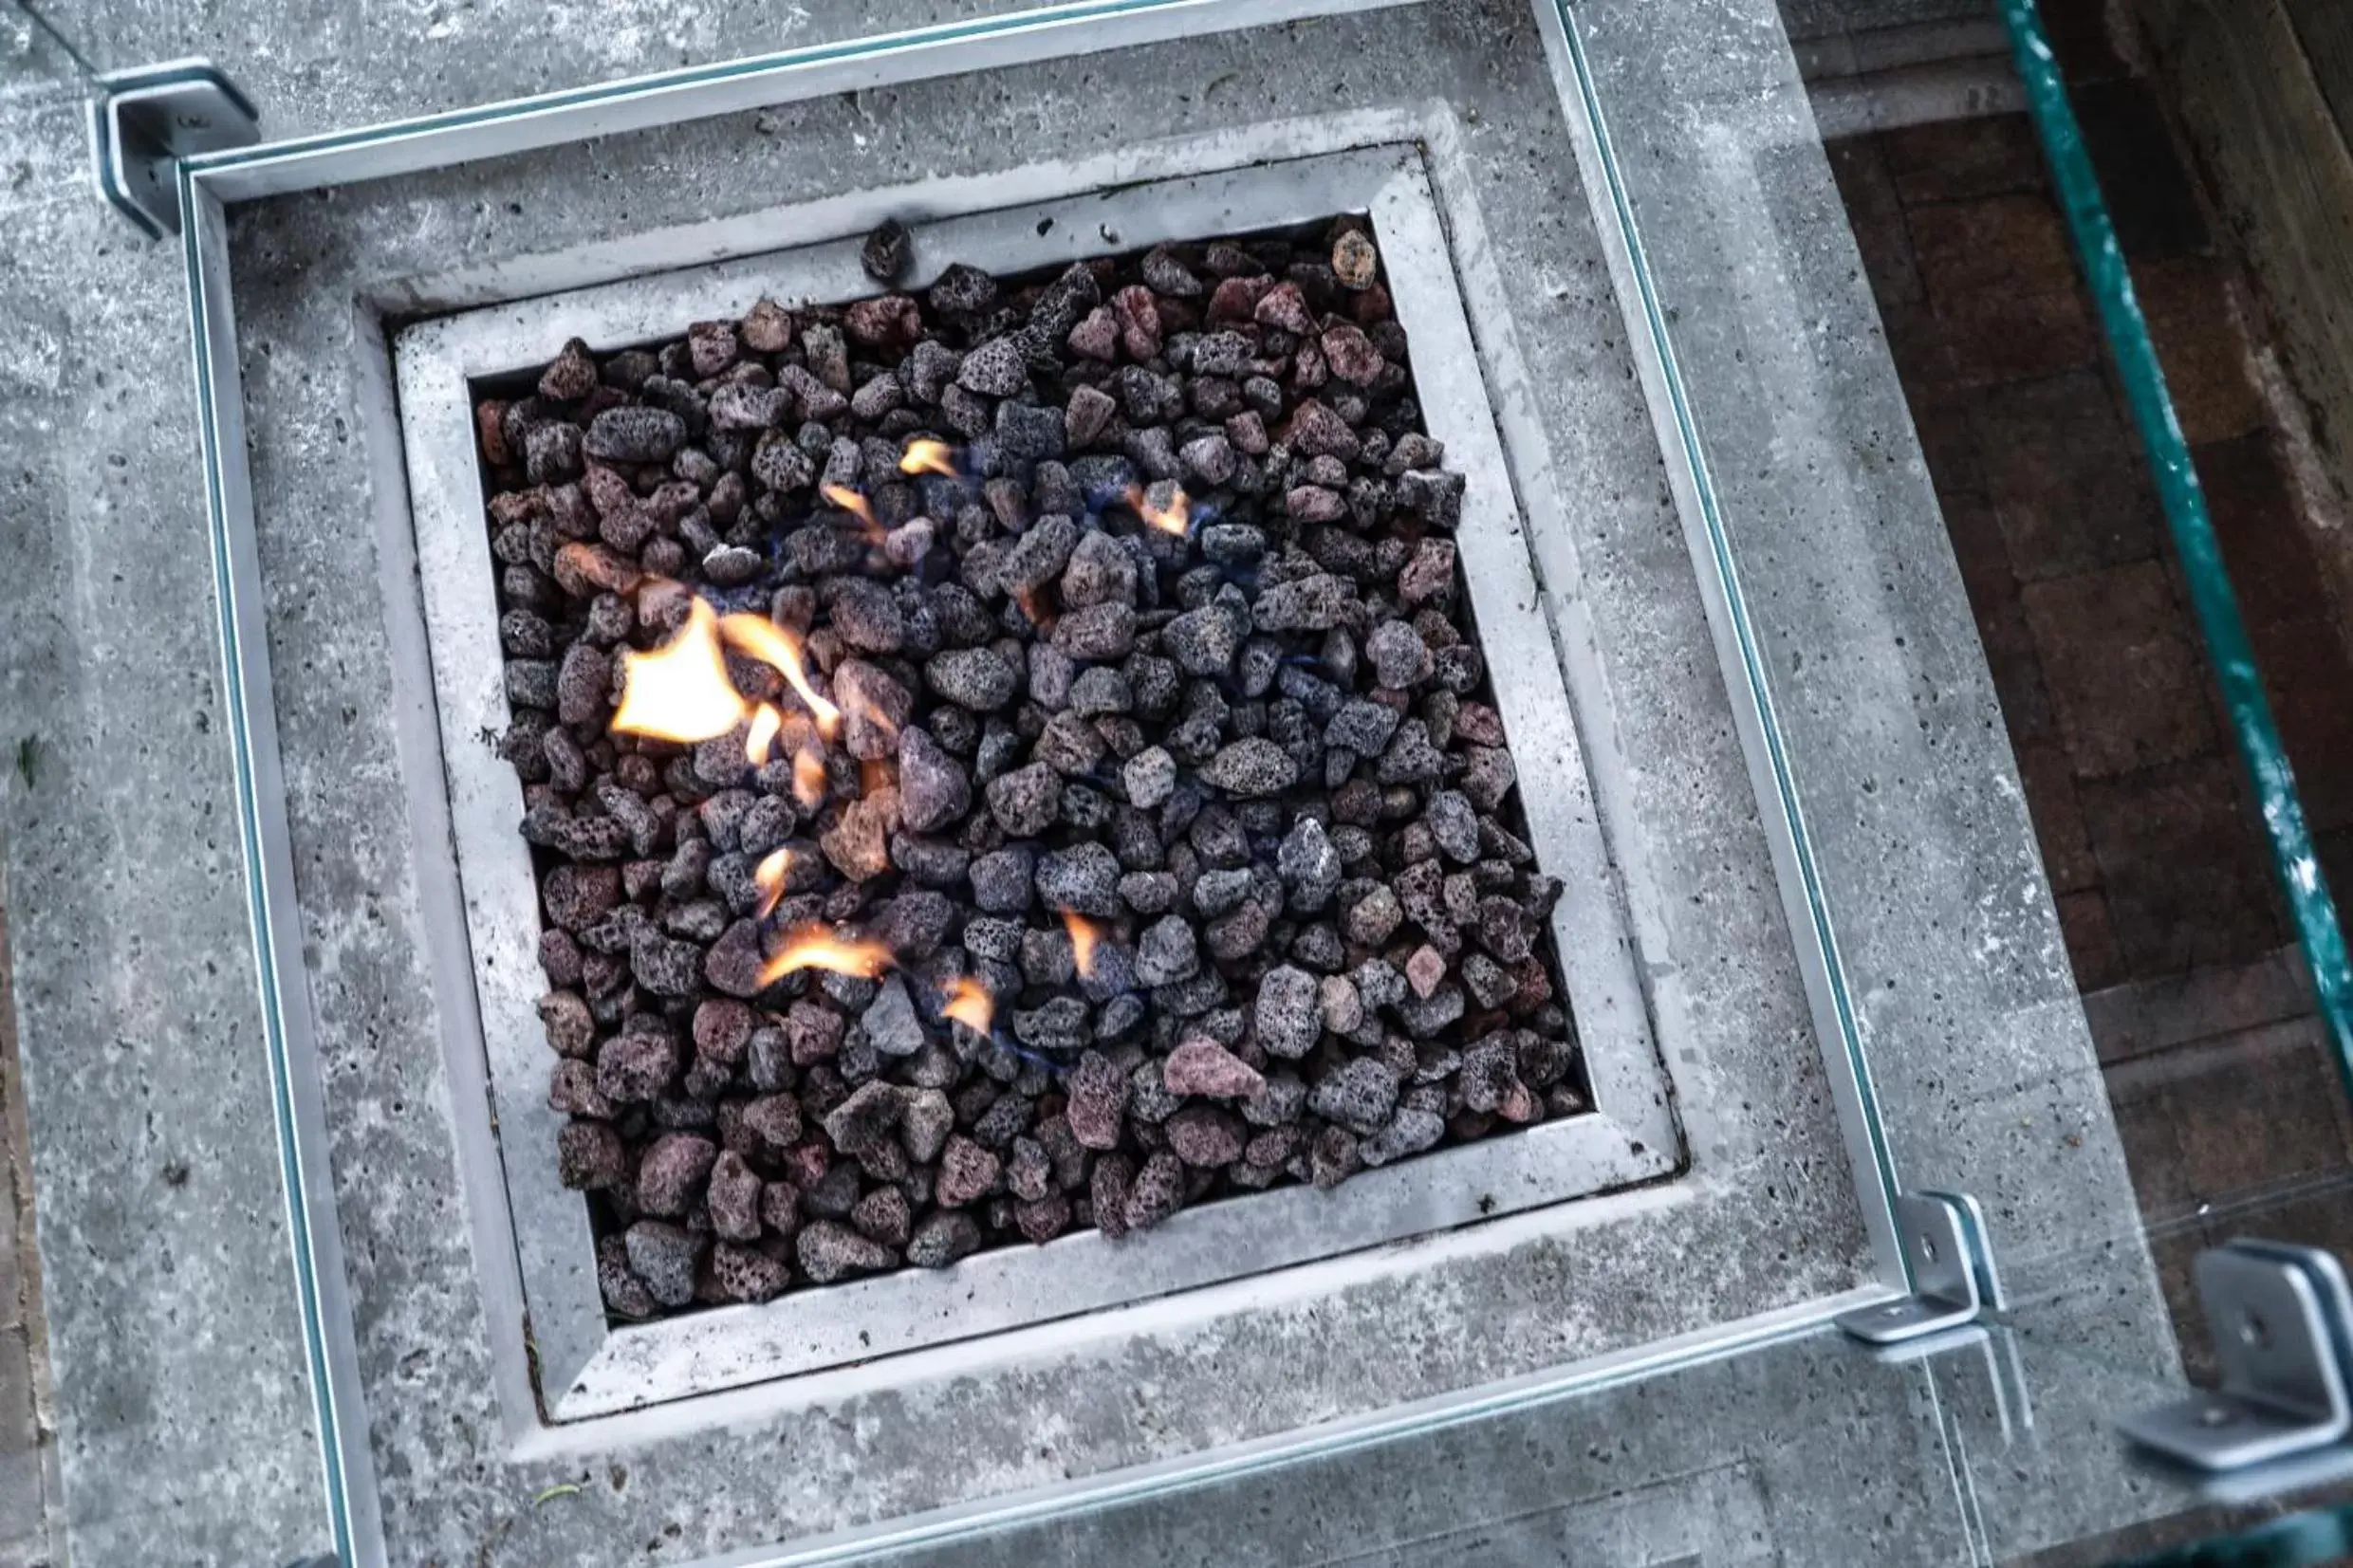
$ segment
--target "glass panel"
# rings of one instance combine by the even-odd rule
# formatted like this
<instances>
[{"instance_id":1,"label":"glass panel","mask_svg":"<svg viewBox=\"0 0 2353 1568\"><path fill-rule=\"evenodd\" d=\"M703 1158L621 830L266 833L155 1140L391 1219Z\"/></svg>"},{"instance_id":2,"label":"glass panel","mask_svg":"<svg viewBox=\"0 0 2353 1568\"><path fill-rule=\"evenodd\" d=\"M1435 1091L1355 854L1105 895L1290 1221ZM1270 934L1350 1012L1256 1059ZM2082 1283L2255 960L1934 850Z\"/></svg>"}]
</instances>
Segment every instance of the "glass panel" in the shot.
<instances>
[{"instance_id":1,"label":"glass panel","mask_svg":"<svg viewBox=\"0 0 2353 1568\"><path fill-rule=\"evenodd\" d=\"M2239 616L2196 470L2263 492L2274 433L2251 389L2208 431L2170 411L2123 272L2142 258L2104 224L2029 10L2013 8L2028 112L1823 141L1788 39L1769 9L1543 0L1529 16L1422 5L892 87L887 102L823 101L242 205L196 245L200 349L251 424L252 517L238 430L215 431L220 525L246 539L268 756L250 807L281 827L288 941L337 939L354 888L393 906L362 985L313 977L290 1052L333 1063L315 1125L353 1267L354 1324L324 1322L360 1380L398 1557L440 1517L491 1518L581 1558L683 1516L737 1563L788 1559L751 1543L733 1488L786 1451L853 1485L801 1501L787 1528L889 1532L789 1560L2096 1561L2256 1525L2280 1503L2214 1494L2141 1467L2112 1435L2119 1415L2176 1396L2203 1354L2187 1260L2237 1230L2343 1246L2344 952L2265 692L2266 636L2335 632L2330 613ZM761 1382L663 1385L567 1426L568 1377L664 1340L609 1334L599 1306L561 1326L535 1289L499 1167L534 1161L481 1039L480 879L440 858L460 811L433 717L454 661L410 589L435 473L402 437L436 389L394 385L388 340L468 306L554 294L549 323L598 321L657 255L723 258L675 287L716 298L812 237L850 293L855 239L922 175L918 230L1187 172L1172 146L1229 170L1372 143L1436 173L1445 250L1498 438L1575 695L1581 748L1545 781L1604 821L1689 1150L1666 1186L1608 1199L1572 1237L1476 1226L1320 1284L1271 1272L1220 1297L1235 1326L1212 1344L1180 1301L1060 1325L961 1386L886 1356L848 1370L814 1422ZM1984 1327L1913 1353L1873 1355L1820 1320L1902 1276L1885 1242L1890 1195L1930 1187L1980 1199L2010 1300ZM2197 329L2217 253L2135 185L2158 267ZM414 1356L420 1336L465 1345L459 1441ZM374 1202L388 1162L449 1219L432 1235ZM663 1376L725 1371L739 1310L664 1363ZM1004 105L1085 103L1084 130L1042 132ZM1218 141L1217 94L1249 102L1262 142ZM2316 571L2260 574L2264 593L2308 592ZM2324 1540L2318 1519L2247 1548ZM2131 94L2108 91L2104 124L2134 126ZM2289 1497L2322 1503L2337 1482L2307 1474ZM649 305L639 341L685 328Z\"/></svg>"}]
</instances>

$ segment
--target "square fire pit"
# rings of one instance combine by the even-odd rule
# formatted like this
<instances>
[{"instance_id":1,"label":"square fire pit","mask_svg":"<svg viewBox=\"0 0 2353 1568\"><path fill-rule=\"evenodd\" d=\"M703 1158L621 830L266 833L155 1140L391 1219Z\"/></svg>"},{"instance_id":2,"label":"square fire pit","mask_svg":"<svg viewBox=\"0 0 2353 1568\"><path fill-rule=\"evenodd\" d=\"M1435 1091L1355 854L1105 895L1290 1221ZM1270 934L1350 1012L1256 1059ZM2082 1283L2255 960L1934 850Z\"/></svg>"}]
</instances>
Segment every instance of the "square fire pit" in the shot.
<instances>
[{"instance_id":1,"label":"square fire pit","mask_svg":"<svg viewBox=\"0 0 2353 1568\"><path fill-rule=\"evenodd\" d=\"M1214 418L1167 410L1222 439L1169 460L1111 441L1054 454L1073 492L1040 525L1019 442L990 412L1042 364L967 373L861 267L862 236L441 318L408 327L394 343L440 728L507 1200L546 1402L557 1417L584 1416L1100 1311L1566 1201L1672 1171L1680 1155L1571 693L1593 674L1544 608L1499 427L1512 425L1510 371L1477 348L1421 153L1399 144L1051 198L910 223L913 262L895 290L987 275L1028 309L976 300L955 349L1015 333L1057 313L1046 348L1150 275L1204 335L1288 330L1246 244L1280 233L1320 261L1353 230L1368 290L1336 290L1338 343L1410 349L1410 385L1252 383L1238 363ZM839 341L824 326L769 390L752 376L721 449L756 480L724 519L655 480L685 429L662 399L726 353L698 322L779 331L774 307L851 306L850 356L892 362L917 338L949 368L895 419L893 401L821 367ZM973 625L933 645L1008 689L976 692L910 650L893 585L1016 579ZM1143 402L1203 394L1169 365L1135 294L1094 320L1126 339L1072 379ZM575 435L531 436L505 414L545 376L592 414L580 516L552 518L536 482L583 477ZM666 691L642 651L732 651L740 709L681 718L695 692ZM1100 650L1055 636L1065 572L1137 578ZM1380 428L1396 520L1348 517L1350 480L1385 470L1338 454ZM827 410L869 438L857 467L765 404ZM1409 727L1468 712L1453 766L1391 744ZM582 630L595 582L609 573L650 625ZM1283 602L1347 582L1287 547L1362 551L1345 606ZM1152 699L1126 688L1139 634L1178 689ZM627 844L629 803L669 790L687 833L643 822ZM1125 671L1014 718L1029 692L1084 670ZM1510 772L1466 776L1461 747L1481 740ZM1223 617L1235 649L1173 646ZM659 453L624 451L632 424L658 426ZM1060 438L1067 388L1040 390ZM1016 897L991 893L984 870L1017 873Z\"/></svg>"}]
</instances>

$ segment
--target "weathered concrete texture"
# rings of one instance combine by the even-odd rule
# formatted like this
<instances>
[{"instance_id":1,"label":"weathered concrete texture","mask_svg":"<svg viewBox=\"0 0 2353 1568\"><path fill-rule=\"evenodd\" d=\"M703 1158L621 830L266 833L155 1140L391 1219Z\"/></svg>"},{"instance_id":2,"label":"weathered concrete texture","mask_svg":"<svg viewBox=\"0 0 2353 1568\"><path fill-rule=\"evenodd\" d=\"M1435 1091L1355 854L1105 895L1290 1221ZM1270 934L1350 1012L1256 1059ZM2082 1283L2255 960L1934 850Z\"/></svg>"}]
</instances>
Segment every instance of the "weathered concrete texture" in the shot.
<instances>
[{"instance_id":1,"label":"weathered concrete texture","mask_svg":"<svg viewBox=\"0 0 2353 1568\"><path fill-rule=\"evenodd\" d=\"M1596 1391L1471 1426L1391 1439L1340 1459L1309 1459L1208 1491L1186 1491L888 1559L894 1568L1090 1568L1119 1560L1180 1568L1280 1568L1339 1562L1417 1568L1475 1562L1481 1568L1555 1568L1561 1564L1881 1564L1967 1560L1967 1531L1953 1490L1921 1485L1944 1458L1924 1369L1870 1361L1827 1334L1778 1345L1672 1377ZM1965 1374L1949 1393L1972 1393ZM1835 1498L1821 1483L1838 1477Z\"/></svg>"},{"instance_id":2,"label":"weathered concrete texture","mask_svg":"<svg viewBox=\"0 0 2353 1568\"><path fill-rule=\"evenodd\" d=\"M395 1561L454 1557L490 1538L521 1559L610 1560L646 1541L663 1561L1176 1455L1448 1390L1818 1296L1862 1279L1862 1235L1820 1055L1813 1045L1700 600L1543 50L1516 0L1427 6L1004 73L980 93L957 81L817 103L264 207L239 214L235 251L261 532L297 869L374 1435ZM1121 1342L1065 1346L960 1376L915 1361L870 1376L898 1386L826 1402L827 1416L640 1443L614 1486L600 1463L477 1464L499 1440L481 1307L454 1169L430 938L433 764L363 717L409 701L385 674L415 596L398 555L405 523L393 436L365 421L362 371L381 358L349 302L415 274L471 269L612 235L726 216L861 188L1206 132L1228 121L1386 109L1421 113L1434 98L1452 107L1436 139L1459 253L1501 274L1509 316L1493 323L1528 373L1498 390L1542 450L1515 452L1547 580L1567 611L1591 618L1608 689L1591 748L1621 758L1626 820L1612 825L1627 876L1667 892L1642 942L1697 1169L1688 1195L1667 1209L1551 1241L1465 1253L1429 1283L1402 1276ZM592 1485L541 1509L528 1497L586 1471ZM452 299L459 284L408 284L407 297Z\"/></svg>"},{"instance_id":3,"label":"weathered concrete texture","mask_svg":"<svg viewBox=\"0 0 2353 1568\"><path fill-rule=\"evenodd\" d=\"M9 936L28 1095L69 1549L77 1562L132 1561L163 1540L181 1562L278 1561L328 1545L263 1058L222 704L180 248L144 243L91 194L81 92L65 61L45 47L0 63L0 553L10 589L0 620L0 843L14 916ZM293 136L876 29L872 8L706 7L658 0L554 10L532 0L448 8L428 0L359 7L297 0L209 10L150 0L99 0L65 20L89 55L109 65L208 54L262 104L268 135ZM942 2L890 7L892 27L1014 8ZM0 46L21 46L13 20Z\"/></svg>"},{"instance_id":4,"label":"weathered concrete texture","mask_svg":"<svg viewBox=\"0 0 2353 1568\"><path fill-rule=\"evenodd\" d=\"M222 1561L325 1544L245 916L187 368L184 288L176 251L146 248L88 199L82 105L62 86L25 82L4 100L8 215L0 242L0 544L9 587L0 624L0 730L9 765L0 790L19 1041L33 1131L32 1159L68 1542L77 1560L124 1560L85 1543L117 1529L203 1539L207 1521L241 1521L243 1550L216 1531Z\"/></svg>"}]
</instances>

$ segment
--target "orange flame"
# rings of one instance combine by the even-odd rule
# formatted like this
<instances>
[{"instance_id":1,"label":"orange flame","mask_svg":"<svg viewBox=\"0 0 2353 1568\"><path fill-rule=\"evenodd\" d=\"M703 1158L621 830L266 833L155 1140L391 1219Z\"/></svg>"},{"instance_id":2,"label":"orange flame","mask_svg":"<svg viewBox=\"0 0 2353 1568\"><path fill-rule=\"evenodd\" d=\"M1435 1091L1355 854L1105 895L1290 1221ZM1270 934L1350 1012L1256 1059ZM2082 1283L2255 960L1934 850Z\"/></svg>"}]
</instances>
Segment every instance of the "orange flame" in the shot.
<instances>
[{"instance_id":1,"label":"orange flame","mask_svg":"<svg viewBox=\"0 0 2353 1568\"><path fill-rule=\"evenodd\" d=\"M1188 533L1190 519L1190 500L1182 488L1172 488L1170 501L1164 506L1155 503L1149 493L1139 487L1130 487L1127 498L1130 506L1148 526L1181 538Z\"/></svg>"},{"instance_id":2,"label":"orange flame","mask_svg":"<svg viewBox=\"0 0 2353 1568\"><path fill-rule=\"evenodd\" d=\"M773 705L764 702L757 705L752 716L747 740L747 757L755 767L766 763L782 724L782 715Z\"/></svg>"},{"instance_id":3,"label":"orange flame","mask_svg":"<svg viewBox=\"0 0 2353 1568\"><path fill-rule=\"evenodd\" d=\"M796 800L806 808L814 809L826 798L828 784L824 759L820 753L812 749L803 749L795 753L793 765L793 787Z\"/></svg>"},{"instance_id":4,"label":"orange flame","mask_svg":"<svg viewBox=\"0 0 2353 1568\"><path fill-rule=\"evenodd\" d=\"M868 795L896 784L895 770L890 763L881 759L864 759L861 763L862 794ZM887 723L878 717L877 722L888 729Z\"/></svg>"},{"instance_id":5,"label":"orange flame","mask_svg":"<svg viewBox=\"0 0 2353 1568\"><path fill-rule=\"evenodd\" d=\"M716 631L718 620L708 603L697 597L690 602L687 623L672 640L651 654L622 649L623 696L609 727L612 730L684 743L699 742L728 733L745 718L747 704L728 675Z\"/></svg>"},{"instance_id":6,"label":"orange flame","mask_svg":"<svg viewBox=\"0 0 2353 1568\"><path fill-rule=\"evenodd\" d=\"M718 619L717 629L726 641L739 651L780 671L814 718L821 733L830 741L838 731L842 716L838 707L816 692L809 682L802 660L800 645L793 636L762 616L738 612Z\"/></svg>"},{"instance_id":7,"label":"orange flame","mask_svg":"<svg viewBox=\"0 0 2353 1568\"><path fill-rule=\"evenodd\" d=\"M885 531L880 524L868 500L858 492L842 485L826 484L820 487L821 493L828 502L859 518L870 538L879 540L885 536Z\"/></svg>"},{"instance_id":8,"label":"orange flame","mask_svg":"<svg viewBox=\"0 0 2353 1568\"><path fill-rule=\"evenodd\" d=\"M947 1002L942 1008L942 1016L984 1036L992 1031L994 1004L988 991L971 977L958 977L950 984Z\"/></svg>"},{"instance_id":9,"label":"orange flame","mask_svg":"<svg viewBox=\"0 0 2353 1568\"><path fill-rule=\"evenodd\" d=\"M782 899L793 858L793 852L788 846L774 851L763 859L754 871L754 882L761 895L757 914L761 918L768 916Z\"/></svg>"},{"instance_id":10,"label":"orange flame","mask_svg":"<svg viewBox=\"0 0 2353 1568\"><path fill-rule=\"evenodd\" d=\"M827 928L809 926L788 932L784 946L769 958L759 974L759 984L764 987L804 968L822 968L862 979L876 979L894 965L894 956L886 946L873 940L846 937Z\"/></svg>"},{"instance_id":11,"label":"orange flame","mask_svg":"<svg viewBox=\"0 0 2353 1568\"><path fill-rule=\"evenodd\" d=\"M916 438L909 443L899 463L900 471L909 474L929 472L954 478L957 471L954 463L952 450L944 443L929 438Z\"/></svg>"},{"instance_id":12,"label":"orange flame","mask_svg":"<svg viewBox=\"0 0 2353 1568\"><path fill-rule=\"evenodd\" d=\"M1092 922L1068 910L1059 912L1071 939L1076 968L1081 977L1093 978L1097 950L1101 938L1100 929Z\"/></svg>"},{"instance_id":13,"label":"orange flame","mask_svg":"<svg viewBox=\"0 0 2353 1568\"><path fill-rule=\"evenodd\" d=\"M1042 633L1051 632L1055 618L1046 609L1036 591L1025 588L1015 588L1011 596L1030 624Z\"/></svg>"}]
</instances>

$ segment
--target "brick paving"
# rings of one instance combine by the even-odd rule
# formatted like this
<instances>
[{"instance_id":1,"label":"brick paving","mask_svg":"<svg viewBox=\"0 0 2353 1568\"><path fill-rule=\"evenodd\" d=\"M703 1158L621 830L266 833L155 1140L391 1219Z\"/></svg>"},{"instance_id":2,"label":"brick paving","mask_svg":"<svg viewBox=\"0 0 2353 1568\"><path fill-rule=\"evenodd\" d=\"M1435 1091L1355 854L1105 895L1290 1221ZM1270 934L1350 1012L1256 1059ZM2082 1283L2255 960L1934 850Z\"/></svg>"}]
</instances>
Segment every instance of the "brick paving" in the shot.
<instances>
[{"instance_id":1,"label":"brick paving","mask_svg":"<svg viewBox=\"0 0 2353 1568\"><path fill-rule=\"evenodd\" d=\"M2027 117L2012 115L1917 126L1833 142L1830 151L1982 636L2165 1286L2194 1366L2204 1346L2186 1267L2197 1248L2244 1231L2353 1250L2353 1124L2318 1021L2158 506ZM2353 647L2258 385L2238 286L2145 85L2128 75L2085 0L2047 5L2076 101L2181 418L2332 884L2353 890Z\"/></svg>"}]
</instances>

